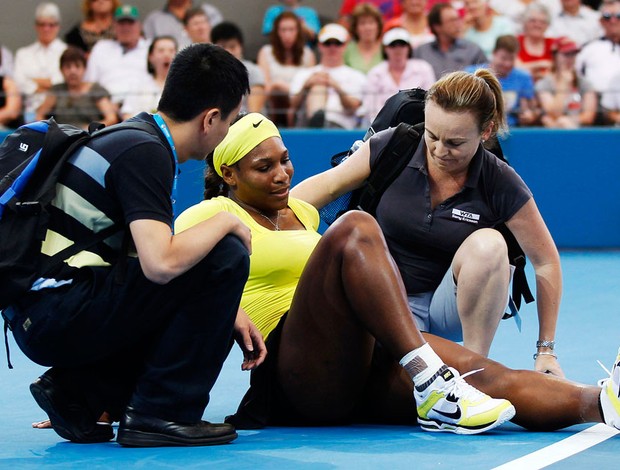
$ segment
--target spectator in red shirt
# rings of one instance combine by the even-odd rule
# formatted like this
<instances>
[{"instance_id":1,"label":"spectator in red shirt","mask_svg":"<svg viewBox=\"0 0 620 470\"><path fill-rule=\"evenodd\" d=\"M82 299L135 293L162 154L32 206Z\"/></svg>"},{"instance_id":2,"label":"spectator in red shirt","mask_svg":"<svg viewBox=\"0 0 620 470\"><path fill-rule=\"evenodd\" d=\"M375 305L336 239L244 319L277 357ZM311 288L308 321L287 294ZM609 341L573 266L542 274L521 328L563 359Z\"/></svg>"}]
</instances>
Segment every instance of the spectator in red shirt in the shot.
<instances>
[{"instance_id":1,"label":"spectator in red shirt","mask_svg":"<svg viewBox=\"0 0 620 470\"><path fill-rule=\"evenodd\" d=\"M517 63L517 66L528 70L536 81L544 76L550 71L552 63L552 50L554 43L554 39L545 36L547 30L549 26L551 17L547 8L541 4L533 3L528 6L524 15L523 34L518 36L520 47Z\"/></svg>"}]
</instances>

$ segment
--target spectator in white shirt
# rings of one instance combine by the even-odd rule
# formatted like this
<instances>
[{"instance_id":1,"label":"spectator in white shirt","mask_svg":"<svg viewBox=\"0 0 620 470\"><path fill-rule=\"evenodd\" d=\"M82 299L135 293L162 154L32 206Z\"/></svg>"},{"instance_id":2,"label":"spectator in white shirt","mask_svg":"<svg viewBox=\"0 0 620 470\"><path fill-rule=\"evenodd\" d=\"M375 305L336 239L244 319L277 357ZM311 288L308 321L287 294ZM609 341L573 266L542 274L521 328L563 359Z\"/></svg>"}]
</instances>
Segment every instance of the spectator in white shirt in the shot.
<instances>
[{"instance_id":1,"label":"spectator in white shirt","mask_svg":"<svg viewBox=\"0 0 620 470\"><path fill-rule=\"evenodd\" d=\"M37 41L30 45L17 50L15 58L14 75L15 82L20 90L26 96L25 109L25 120L30 121L34 119L34 112L42 102L47 91L55 84L61 83L63 79L59 66L60 57L66 48L66 44L58 38L61 17L58 6L54 3L46 2L38 5L35 11L35 28L37 36Z\"/></svg>"},{"instance_id":2,"label":"spectator in white shirt","mask_svg":"<svg viewBox=\"0 0 620 470\"><path fill-rule=\"evenodd\" d=\"M590 8L582 4L581 0L561 0L562 6L562 10L557 14L552 16L551 23L547 33L550 37L568 37L574 41L579 47L590 41L601 37L604 33L603 29L600 24L600 13L596 12Z\"/></svg>"},{"instance_id":3,"label":"spectator in white shirt","mask_svg":"<svg viewBox=\"0 0 620 470\"><path fill-rule=\"evenodd\" d=\"M612 78L620 72L620 1L605 1L600 8L600 22L604 30L604 36L586 44L577 57L576 65L577 71L583 75L593 86L598 93L603 93L612 89L614 84Z\"/></svg>"},{"instance_id":4,"label":"spectator in white shirt","mask_svg":"<svg viewBox=\"0 0 620 470\"><path fill-rule=\"evenodd\" d=\"M299 116L299 120L297 124L302 126L352 129L358 125L358 119L356 113L362 102L362 91L367 79L364 74L344 64L344 58L345 46L349 39L348 31L339 24L332 23L324 26L318 34L318 47L320 55L319 65L297 72L290 86L291 106L294 110L304 110Z\"/></svg>"},{"instance_id":5,"label":"spectator in white shirt","mask_svg":"<svg viewBox=\"0 0 620 470\"><path fill-rule=\"evenodd\" d=\"M149 47L148 52L148 63L147 67L148 75L148 79L135 84L136 86L132 92L125 98L121 110L121 115L123 119L128 119L143 111L151 113L156 112L163 89L167 75L173 60L178 51L178 46L175 38L171 36L162 36L154 38Z\"/></svg>"},{"instance_id":6,"label":"spectator in white shirt","mask_svg":"<svg viewBox=\"0 0 620 470\"><path fill-rule=\"evenodd\" d=\"M145 83L151 80L147 73L148 42L141 35L141 25L137 8L130 5L125 5L118 8L115 13L114 27L116 40L100 40L94 47L89 58L86 74L85 81L98 83L110 92L113 103L120 106L127 95L133 91L138 83Z\"/></svg>"}]
</instances>

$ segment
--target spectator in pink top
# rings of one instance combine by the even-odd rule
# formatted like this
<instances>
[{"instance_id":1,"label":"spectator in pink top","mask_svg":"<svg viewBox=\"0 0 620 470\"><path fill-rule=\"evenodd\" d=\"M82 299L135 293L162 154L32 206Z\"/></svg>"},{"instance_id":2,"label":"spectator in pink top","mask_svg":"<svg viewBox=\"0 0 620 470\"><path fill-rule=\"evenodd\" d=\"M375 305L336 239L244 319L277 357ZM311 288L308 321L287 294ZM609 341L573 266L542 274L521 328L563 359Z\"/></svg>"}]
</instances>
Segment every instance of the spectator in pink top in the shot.
<instances>
[{"instance_id":1,"label":"spectator in pink top","mask_svg":"<svg viewBox=\"0 0 620 470\"><path fill-rule=\"evenodd\" d=\"M436 80L435 74L431 65L424 60L411 58L412 52L410 41L410 36L404 28L395 28L386 32L383 37L384 53L386 60L374 67L367 75L367 83L364 91L363 102L364 124L370 124L389 97L403 89L418 87L428 89Z\"/></svg>"}]
</instances>

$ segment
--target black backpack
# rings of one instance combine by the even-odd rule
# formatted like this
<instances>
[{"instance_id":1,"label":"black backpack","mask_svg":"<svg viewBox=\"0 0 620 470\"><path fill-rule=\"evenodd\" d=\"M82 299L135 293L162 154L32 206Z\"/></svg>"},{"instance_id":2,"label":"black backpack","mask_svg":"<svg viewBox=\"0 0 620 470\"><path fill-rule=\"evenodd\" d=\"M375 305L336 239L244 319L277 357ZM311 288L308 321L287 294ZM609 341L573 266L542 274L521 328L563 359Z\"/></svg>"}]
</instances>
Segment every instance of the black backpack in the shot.
<instances>
[{"instance_id":1,"label":"black backpack","mask_svg":"<svg viewBox=\"0 0 620 470\"><path fill-rule=\"evenodd\" d=\"M355 209L364 211L374 216L380 200L384 192L402 171L410 160L424 132L424 107L426 91L418 88L400 91L388 99L369 128L362 141L366 141L377 132L392 127L396 127L393 135L381 152L369 177L362 187L341 196L320 210L321 219L329 225L346 211ZM511 304L511 312L505 314L503 318L509 318L515 315L520 307L522 298L526 303L532 302L534 298L529 287L525 273L526 257L517 240L504 223L495 227L505 238L508 249L509 263L515 267L511 297L514 304L514 311ZM485 147L508 164L498 140L494 139ZM331 160L331 166L337 166L351 154L358 143L352 149L334 155Z\"/></svg>"},{"instance_id":2,"label":"black backpack","mask_svg":"<svg viewBox=\"0 0 620 470\"><path fill-rule=\"evenodd\" d=\"M72 125L57 124L53 118L22 126L9 135L0 146L0 310L9 306L30 289L32 283L71 256L109 237L124 227L112 226L100 231L91 239L85 239L66 248L46 260L41 254L41 248L46 234L50 216L49 207L56 194L56 184L64 164L74 151L94 137L122 128L140 129L156 135L155 127L145 122L134 122L122 123L103 129L95 122L87 132Z\"/></svg>"}]
</instances>

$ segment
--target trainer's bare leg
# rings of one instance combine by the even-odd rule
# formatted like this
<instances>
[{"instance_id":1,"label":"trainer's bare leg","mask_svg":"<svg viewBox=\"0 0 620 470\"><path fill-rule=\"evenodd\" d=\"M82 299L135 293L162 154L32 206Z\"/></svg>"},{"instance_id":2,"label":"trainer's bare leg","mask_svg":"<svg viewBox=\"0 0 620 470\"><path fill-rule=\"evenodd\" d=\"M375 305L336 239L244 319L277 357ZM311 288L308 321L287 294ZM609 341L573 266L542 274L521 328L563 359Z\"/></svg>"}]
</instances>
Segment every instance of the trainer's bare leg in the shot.
<instances>
[{"instance_id":1,"label":"trainer's bare leg","mask_svg":"<svg viewBox=\"0 0 620 470\"><path fill-rule=\"evenodd\" d=\"M463 345L471 350L488 357L491 344L504 311L510 279L510 270L506 244L502 236L498 231L491 229L481 229L476 231L467 238L458 249L453 259L452 266L457 285L457 306L463 330Z\"/></svg>"}]
</instances>

